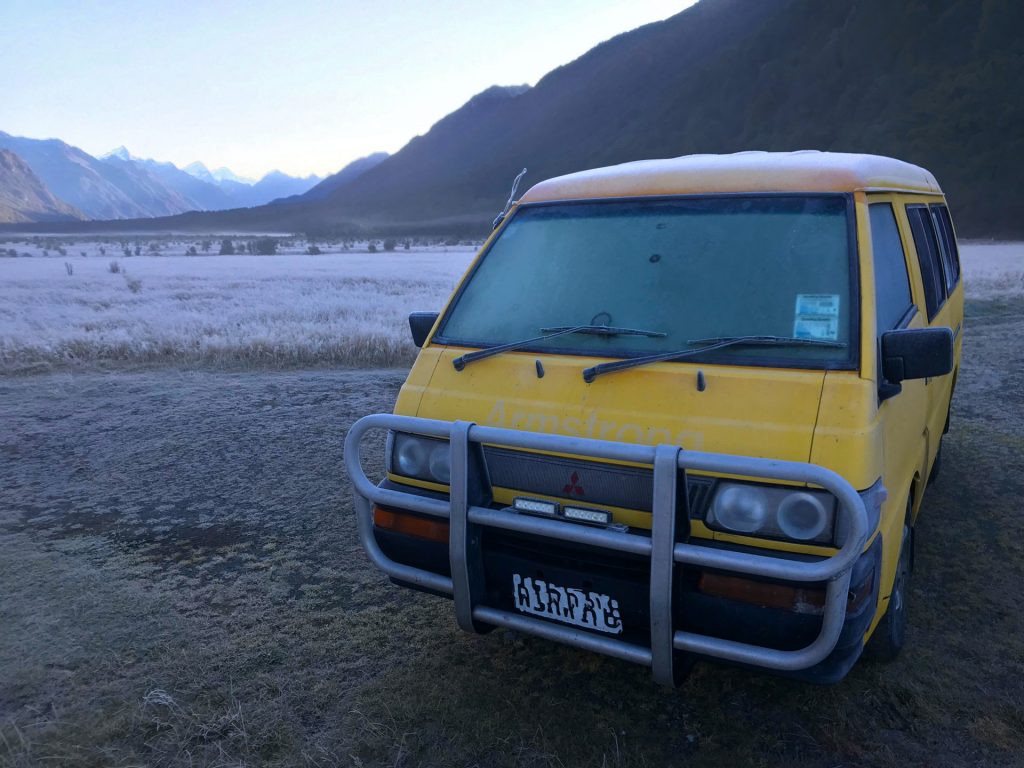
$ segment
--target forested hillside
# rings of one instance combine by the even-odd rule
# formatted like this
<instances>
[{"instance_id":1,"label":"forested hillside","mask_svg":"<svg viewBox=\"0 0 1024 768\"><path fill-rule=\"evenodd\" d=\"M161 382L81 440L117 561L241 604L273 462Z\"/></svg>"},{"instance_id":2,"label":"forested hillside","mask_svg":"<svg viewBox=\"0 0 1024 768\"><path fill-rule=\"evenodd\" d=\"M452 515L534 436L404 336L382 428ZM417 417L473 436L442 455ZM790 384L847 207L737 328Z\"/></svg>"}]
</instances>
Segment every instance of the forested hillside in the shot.
<instances>
[{"instance_id":1,"label":"forested hillside","mask_svg":"<svg viewBox=\"0 0 1024 768\"><path fill-rule=\"evenodd\" d=\"M575 170L643 158L751 149L784 150L811 148L891 155L930 168L948 193L962 231L974 235L1024 235L1019 177L1024 173L1024 44L1024 3L1014 0L820 2L816 0L707 0L675 17L615 38L545 77L535 88L497 103L471 120L439 125L334 197L335 204L352 218L405 221L493 211L513 175L524 165L529 168L528 182Z\"/></svg>"}]
</instances>

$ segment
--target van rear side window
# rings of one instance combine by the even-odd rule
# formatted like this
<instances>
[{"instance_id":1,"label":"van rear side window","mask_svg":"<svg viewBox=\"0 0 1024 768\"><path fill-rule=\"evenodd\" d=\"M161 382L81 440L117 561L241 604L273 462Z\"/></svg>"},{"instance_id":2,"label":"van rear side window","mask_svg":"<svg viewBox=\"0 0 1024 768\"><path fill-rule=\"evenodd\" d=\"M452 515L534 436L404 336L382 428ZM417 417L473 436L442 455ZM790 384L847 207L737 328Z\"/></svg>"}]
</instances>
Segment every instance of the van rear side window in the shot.
<instances>
[{"instance_id":1,"label":"van rear side window","mask_svg":"<svg viewBox=\"0 0 1024 768\"><path fill-rule=\"evenodd\" d=\"M938 237L943 263L946 280L947 293L951 293L960 279L960 270L958 250L948 210L944 205L935 204L930 206L930 210Z\"/></svg>"},{"instance_id":2,"label":"van rear side window","mask_svg":"<svg viewBox=\"0 0 1024 768\"><path fill-rule=\"evenodd\" d=\"M875 278L875 294L877 329L878 333L895 328L906 314L912 303L911 293L904 252L893 209L890 203L876 203L869 206Z\"/></svg>"},{"instance_id":3,"label":"van rear side window","mask_svg":"<svg viewBox=\"0 0 1024 768\"><path fill-rule=\"evenodd\" d=\"M932 320L946 299L946 288L935 233L928 208L922 205L914 205L906 208L920 265L925 296L928 319Z\"/></svg>"}]
</instances>

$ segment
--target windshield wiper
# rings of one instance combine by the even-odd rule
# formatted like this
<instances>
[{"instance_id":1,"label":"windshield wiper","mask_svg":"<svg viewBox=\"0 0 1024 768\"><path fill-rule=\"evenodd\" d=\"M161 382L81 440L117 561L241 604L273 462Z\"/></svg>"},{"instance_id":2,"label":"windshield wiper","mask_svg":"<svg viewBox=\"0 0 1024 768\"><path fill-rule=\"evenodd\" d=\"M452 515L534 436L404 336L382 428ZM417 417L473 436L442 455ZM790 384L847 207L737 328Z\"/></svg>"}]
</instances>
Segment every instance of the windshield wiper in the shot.
<instances>
[{"instance_id":1,"label":"windshield wiper","mask_svg":"<svg viewBox=\"0 0 1024 768\"><path fill-rule=\"evenodd\" d=\"M688 340L687 344L716 344L726 342L733 344L776 346L798 346L805 345L838 348L845 348L847 343L824 339L791 337L770 335L747 335L745 336L737 336L715 337Z\"/></svg>"},{"instance_id":2,"label":"windshield wiper","mask_svg":"<svg viewBox=\"0 0 1024 768\"><path fill-rule=\"evenodd\" d=\"M668 336L665 332L600 325L589 325L570 327L566 326L541 328L541 332L548 335L566 332L607 336L632 335L656 338Z\"/></svg>"},{"instance_id":3,"label":"windshield wiper","mask_svg":"<svg viewBox=\"0 0 1024 768\"><path fill-rule=\"evenodd\" d=\"M575 333L609 336L628 335L655 337L665 337L666 333L641 329L622 328L603 325L580 325L539 329L543 335L520 340L484 349L459 356L452 361L454 368L458 371L463 370L468 363L525 347L541 341Z\"/></svg>"},{"instance_id":4,"label":"windshield wiper","mask_svg":"<svg viewBox=\"0 0 1024 768\"><path fill-rule=\"evenodd\" d=\"M766 335L748 335L746 336L718 337L691 340L687 343L703 345L695 349L680 350L600 364L583 370L583 377L586 382L591 382L599 375L628 369L652 363L674 361L698 355L702 353L732 346L744 345L759 346L821 346L837 348L847 347L846 343L828 340Z\"/></svg>"}]
</instances>

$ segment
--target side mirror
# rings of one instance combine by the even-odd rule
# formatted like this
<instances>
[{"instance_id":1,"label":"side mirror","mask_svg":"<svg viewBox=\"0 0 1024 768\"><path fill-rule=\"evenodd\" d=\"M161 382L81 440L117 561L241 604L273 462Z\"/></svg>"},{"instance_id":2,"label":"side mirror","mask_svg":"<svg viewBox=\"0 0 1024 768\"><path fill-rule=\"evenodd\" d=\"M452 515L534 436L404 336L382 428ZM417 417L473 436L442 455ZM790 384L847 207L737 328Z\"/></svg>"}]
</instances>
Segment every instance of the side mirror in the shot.
<instances>
[{"instance_id":1,"label":"side mirror","mask_svg":"<svg viewBox=\"0 0 1024 768\"><path fill-rule=\"evenodd\" d=\"M891 384L898 384L904 380L918 379L945 375L951 372L954 364L954 337L950 328L924 328L895 330L883 333L881 339L881 370L886 381Z\"/></svg>"},{"instance_id":2,"label":"side mirror","mask_svg":"<svg viewBox=\"0 0 1024 768\"><path fill-rule=\"evenodd\" d=\"M416 347L421 348L425 342L431 330L438 318L439 313L435 312L414 312L409 315L409 324L413 340Z\"/></svg>"}]
</instances>

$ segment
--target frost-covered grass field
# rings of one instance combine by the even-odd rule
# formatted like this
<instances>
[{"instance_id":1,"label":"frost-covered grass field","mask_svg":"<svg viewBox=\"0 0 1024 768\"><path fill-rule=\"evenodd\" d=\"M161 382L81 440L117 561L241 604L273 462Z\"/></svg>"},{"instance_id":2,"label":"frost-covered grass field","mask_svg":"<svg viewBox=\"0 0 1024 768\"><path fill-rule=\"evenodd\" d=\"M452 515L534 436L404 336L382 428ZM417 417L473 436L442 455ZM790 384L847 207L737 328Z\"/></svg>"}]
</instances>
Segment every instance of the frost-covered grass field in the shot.
<instances>
[{"instance_id":1,"label":"frost-covered grass field","mask_svg":"<svg viewBox=\"0 0 1024 768\"><path fill-rule=\"evenodd\" d=\"M971 245L962 254L968 288L962 365L941 472L924 497L909 595L908 647L893 665L859 661L843 684L820 688L722 666L701 663L680 691L658 690L645 668L502 630L475 638L458 631L450 602L390 585L361 549L343 459L343 436L356 418L391 409L404 377L402 370L193 370L186 366L0 377L0 766L485 766L497 768L622 768L750 766L904 768L1020 767L1024 750L1024 620L1018 598L1024 565L1024 290L1024 245ZM471 252L367 253L364 248L318 256L133 257L119 261L139 290L95 256L0 259L0 332L22 345L100 333L86 323L118 316L142 340L146 328L186 351L168 359L203 360L186 346L203 322L223 339L262 316L268 337L312 351L306 335L323 331L331 312L346 312L404 344L406 311L439 304ZM383 475L384 438L367 445L369 475ZM337 334L350 339L356 321L336 322ZM62 359L40 353L40 369Z\"/></svg>"},{"instance_id":2,"label":"frost-covered grass field","mask_svg":"<svg viewBox=\"0 0 1024 768\"><path fill-rule=\"evenodd\" d=\"M1019 599L1024 559L1024 298L968 301L962 368L940 475L927 492L916 533L915 568L910 584L908 646L891 665L860 661L841 685L818 687L703 663L678 692L658 689L646 668L501 629L480 638L459 631L450 601L392 586L361 550L343 458L343 435L359 416L391 410L404 376L401 370L194 371L174 369L0 377L0 766L5 768L252 767L684 768L1020 768L1024 759L1024 618ZM380 434L365 447L370 477L383 476L384 438Z\"/></svg>"},{"instance_id":3,"label":"frost-covered grass field","mask_svg":"<svg viewBox=\"0 0 1024 768\"><path fill-rule=\"evenodd\" d=\"M164 364L284 367L331 365L379 367L409 364L414 354L405 318L412 309L439 309L476 250L472 245L398 247L396 251L370 250L367 243L320 245L324 253L310 256L307 242L285 242L282 253L273 256L188 254L187 249L202 245L182 239L127 244L132 255L125 257L123 244L98 240L80 243L39 240L0 243L0 254L18 253L16 257L0 258L0 373L71 367L129 364ZM1024 243L963 245L962 259L969 298L985 299L1024 293ZM219 243L213 240L210 254L216 253Z\"/></svg>"},{"instance_id":4,"label":"frost-covered grass field","mask_svg":"<svg viewBox=\"0 0 1024 768\"><path fill-rule=\"evenodd\" d=\"M1024 293L1024 243L1009 243L986 244L978 243L961 243L960 249L966 288L968 298L981 300L1010 298Z\"/></svg>"},{"instance_id":5,"label":"frost-covered grass field","mask_svg":"<svg viewBox=\"0 0 1024 768\"><path fill-rule=\"evenodd\" d=\"M370 252L365 244L355 244L348 250L308 255L305 244L278 255L186 255L190 243L164 243L159 253L125 257L122 248L96 243L62 245L67 255L36 245L0 242L0 254L14 248L20 256L0 259L0 371L19 372L59 367L122 364L177 364L256 365L264 367L317 365L388 366L407 364L414 354L405 318L412 309L439 309L472 257L474 246L440 246Z\"/></svg>"}]
</instances>

